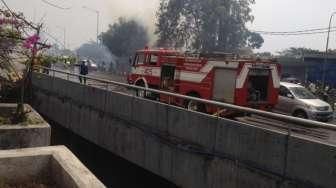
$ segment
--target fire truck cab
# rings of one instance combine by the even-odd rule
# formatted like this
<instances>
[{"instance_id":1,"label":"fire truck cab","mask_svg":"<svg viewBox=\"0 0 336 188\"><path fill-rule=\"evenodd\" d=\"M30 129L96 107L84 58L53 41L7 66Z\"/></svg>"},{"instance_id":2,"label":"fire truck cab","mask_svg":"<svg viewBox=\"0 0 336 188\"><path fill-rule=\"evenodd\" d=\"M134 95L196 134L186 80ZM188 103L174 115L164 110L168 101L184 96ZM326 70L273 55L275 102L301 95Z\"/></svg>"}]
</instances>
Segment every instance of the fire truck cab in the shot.
<instances>
[{"instance_id":1,"label":"fire truck cab","mask_svg":"<svg viewBox=\"0 0 336 188\"><path fill-rule=\"evenodd\" d=\"M272 60L263 60L248 58L238 58L230 54L219 53L207 54L193 54L183 53L173 50L157 50L146 49L137 51L132 63L132 69L127 79L129 84L150 88L158 89L190 96L248 107L266 110L272 109L277 104L278 98L278 92L280 85L280 68L279 64ZM200 104L190 101L177 98L169 98L163 95L155 95L151 93L142 91L137 91L137 95L141 97L154 98L164 102L169 102L189 109L211 113L216 113L219 109L208 105Z\"/></svg>"}]
</instances>

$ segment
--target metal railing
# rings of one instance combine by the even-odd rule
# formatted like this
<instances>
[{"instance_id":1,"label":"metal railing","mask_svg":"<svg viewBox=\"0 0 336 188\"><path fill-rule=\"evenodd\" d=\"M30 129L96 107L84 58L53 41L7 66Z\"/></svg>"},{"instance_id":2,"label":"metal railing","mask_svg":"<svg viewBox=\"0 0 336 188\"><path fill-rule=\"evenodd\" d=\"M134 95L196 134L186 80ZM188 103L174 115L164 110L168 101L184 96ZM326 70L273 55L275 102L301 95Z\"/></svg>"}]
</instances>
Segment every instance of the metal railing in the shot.
<instances>
[{"instance_id":1,"label":"metal railing","mask_svg":"<svg viewBox=\"0 0 336 188\"><path fill-rule=\"evenodd\" d=\"M142 87L114 81L103 79L97 78L90 76L84 76L79 74L66 72L67 71L58 70L39 66L35 66L38 68L44 70L49 70L49 76L52 71L51 76L55 76L55 73L65 74L67 79L69 80L70 76L86 78L88 80L100 82L106 84L107 89L110 84L117 86L121 86L127 88L127 89L142 90L146 92L150 92L158 94L166 95L171 97L175 97L183 99L190 100L205 104L212 105L225 109L232 110L249 114L254 114L260 116L277 120L287 123L297 124L306 126L317 127L329 130L336 130L336 125L325 123L304 119L302 119L290 116L283 115L265 111L258 110L226 103L198 98L179 94L160 90ZM288 124L288 132L290 133L291 126L292 125Z\"/></svg>"}]
</instances>

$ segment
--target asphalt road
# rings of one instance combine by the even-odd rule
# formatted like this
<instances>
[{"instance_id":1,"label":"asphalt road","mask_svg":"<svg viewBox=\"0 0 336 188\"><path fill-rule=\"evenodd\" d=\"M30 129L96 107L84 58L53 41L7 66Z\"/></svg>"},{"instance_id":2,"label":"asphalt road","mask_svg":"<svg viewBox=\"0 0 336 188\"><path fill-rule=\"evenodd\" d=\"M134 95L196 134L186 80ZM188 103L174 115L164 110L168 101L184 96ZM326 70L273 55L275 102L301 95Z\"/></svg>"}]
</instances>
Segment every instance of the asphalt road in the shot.
<instances>
[{"instance_id":1,"label":"asphalt road","mask_svg":"<svg viewBox=\"0 0 336 188\"><path fill-rule=\"evenodd\" d=\"M126 83L126 76L119 75L108 72L94 71L89 71L89 74L86 76L89 76L101 79L114 81L124 83ZM86 84L90 86L106 89L113 91L125 92L129 94L134 94L130 92L130 91L123 87L116 86L111 84L102 83L88 79ZM53 76L61 78L74 82L79 83L79 77L77 76L68 75L63 73L53 72L52 71L48 73L52 76ZM76 66L74 70L65 69L58 67L53 67L54 69L59 70L66 72L75 74L79 74L79 70Z\"/></svg>"}]
</instances>

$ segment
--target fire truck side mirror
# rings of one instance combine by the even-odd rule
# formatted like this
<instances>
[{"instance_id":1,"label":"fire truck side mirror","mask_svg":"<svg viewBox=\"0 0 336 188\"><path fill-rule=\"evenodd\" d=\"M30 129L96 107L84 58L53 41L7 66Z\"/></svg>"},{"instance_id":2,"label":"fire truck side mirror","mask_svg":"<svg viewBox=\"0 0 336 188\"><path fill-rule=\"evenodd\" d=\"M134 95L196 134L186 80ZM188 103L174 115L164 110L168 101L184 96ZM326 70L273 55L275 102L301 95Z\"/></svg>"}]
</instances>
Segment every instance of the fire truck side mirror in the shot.
<instances>
[{"instance_id":1,"label":"fire truck side mirror","mask_svg":"<svg viewBox=\"0 0 336 188\"><path fill-rule=\"evenodd\" d=\"M131 55L129 58L129 64L130 66L134 66L133 63Z\"/></svg>"}]
</instances>

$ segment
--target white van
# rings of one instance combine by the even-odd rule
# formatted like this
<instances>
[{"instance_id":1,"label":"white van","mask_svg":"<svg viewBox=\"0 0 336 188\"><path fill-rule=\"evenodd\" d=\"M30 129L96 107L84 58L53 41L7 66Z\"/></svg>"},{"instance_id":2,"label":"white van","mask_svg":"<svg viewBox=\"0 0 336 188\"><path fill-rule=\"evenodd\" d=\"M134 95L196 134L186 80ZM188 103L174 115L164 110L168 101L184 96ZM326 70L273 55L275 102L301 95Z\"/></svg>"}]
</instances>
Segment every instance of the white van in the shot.
<instances>
[{"instance_id":1,"label":"white van","mask_svg":"<svg viewBox=\"0 0 336 188\"><path fill-rule=\"evenodd\" d=\"M319 99L313 94L303 86L296 84L284 82L281 82L280 85L279 98L279 102L275 107L273 111L279 113L290 115L301 118L314 120L319 121L327 122L333 120L333 110L329 104Z\"/></svg>"}]
</instances>

